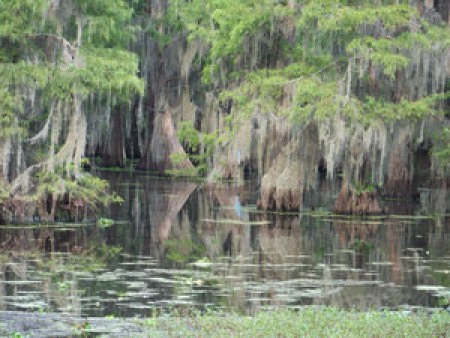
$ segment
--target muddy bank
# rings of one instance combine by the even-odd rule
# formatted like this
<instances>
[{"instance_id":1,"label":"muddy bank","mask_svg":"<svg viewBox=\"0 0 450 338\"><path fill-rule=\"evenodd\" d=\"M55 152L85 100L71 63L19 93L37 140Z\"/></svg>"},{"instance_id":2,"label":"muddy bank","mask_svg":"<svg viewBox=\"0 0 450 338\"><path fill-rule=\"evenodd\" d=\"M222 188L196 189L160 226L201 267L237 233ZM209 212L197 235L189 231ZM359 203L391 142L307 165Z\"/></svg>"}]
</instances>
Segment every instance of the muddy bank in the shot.
<instances>
[{"instance_id":1,"label":"muddy bank","mask_svg":"<svg viewBox=\"0 0 450 338\"><path fill-rule=\"evenodd\" d=\"M148 337L144 328L143 320L133 319L99 318L89 317L85 318L77 317L56 313L35 313L4 311L0 311L0 336L11 336L15 334L20 334L21 336L44 337L64 337L95 336L122 337L126 336L131 337Z\"/></svg>"}]
</instances>

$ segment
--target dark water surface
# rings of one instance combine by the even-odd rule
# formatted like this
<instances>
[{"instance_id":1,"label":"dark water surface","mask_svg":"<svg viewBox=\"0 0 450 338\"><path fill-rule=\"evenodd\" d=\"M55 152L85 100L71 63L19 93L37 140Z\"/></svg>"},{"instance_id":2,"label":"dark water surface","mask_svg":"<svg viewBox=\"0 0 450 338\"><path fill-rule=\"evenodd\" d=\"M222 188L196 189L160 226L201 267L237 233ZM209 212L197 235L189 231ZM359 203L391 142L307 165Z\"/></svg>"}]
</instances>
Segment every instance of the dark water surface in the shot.
<instances>
[{"instance_id":1,"label":"dark water surface","mask_svg":"<svg viewBox=\"0 0 450 338\"><path fill-rule=\"evenodd\" d=\"M255 209L257 190L249 184L245 189L232 184L213 188L188 182L166 180L139 175L110 173L105 175L125 200L124 204L104 210L104 216L120 221L112 226L98 226L91 224L68 224L59 227L3 225L0 229L0 310L59 311L81 316L122 316L151 315L156 311L202 309L231 309L251 314L263 307L298 307L308 305L331 305L343 308L367 309L442 306L450 297L450 217L445 214L448 207L448 195L439 191L422 191L421 199L415 206L399 201L391 202L392 215L362 219L331 215L326 208L295 214L264 214ZM409 214L394 214L397 207ZM333 200L333 194L328 192L328 200Z\"/></svg>"}]
</instances>

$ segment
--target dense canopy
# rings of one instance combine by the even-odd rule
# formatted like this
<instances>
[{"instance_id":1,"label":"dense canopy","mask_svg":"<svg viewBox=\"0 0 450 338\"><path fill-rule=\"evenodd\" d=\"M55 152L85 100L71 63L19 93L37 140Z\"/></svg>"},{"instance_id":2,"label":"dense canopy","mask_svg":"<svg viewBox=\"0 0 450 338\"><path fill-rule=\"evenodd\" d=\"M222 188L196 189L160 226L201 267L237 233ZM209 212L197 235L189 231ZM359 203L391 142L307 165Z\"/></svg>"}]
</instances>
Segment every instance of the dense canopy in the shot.
<instances>
[{"instance_id":1,"label":"dense canopy","mask_svg":"<svg viewBox=\"0 0 450 338\"><path fill-rule=\"evenodd\" d=\"M434 166L448 171L448 92L450 36L448 22L449 6L440 1L427 1L235 0L150 1L138 0L1 0L0 8L0 159L3 200L32 196L36 200L59 202L75 196L84 202L102 200L106 187L99 181L87 183L94 191L82 190L89 176L80 169L86 156L104 157L107 164L123 166L126 159L142 158L138 166L147 170L192 169L191 161L197 168L194 173L206 174L219 165L218 158L224 154L230 135L235 135L242 123L256 117L273 115L285 119L294 127L337 118L365 127L401 121L418 121L434 117L440 127L434 131ZM213 128L214 106L226 115L223 123L219 114ZM177 127L182 149L173 131ZM54 208L46 208L53 217Z\"/></svg>"}]
</instances>

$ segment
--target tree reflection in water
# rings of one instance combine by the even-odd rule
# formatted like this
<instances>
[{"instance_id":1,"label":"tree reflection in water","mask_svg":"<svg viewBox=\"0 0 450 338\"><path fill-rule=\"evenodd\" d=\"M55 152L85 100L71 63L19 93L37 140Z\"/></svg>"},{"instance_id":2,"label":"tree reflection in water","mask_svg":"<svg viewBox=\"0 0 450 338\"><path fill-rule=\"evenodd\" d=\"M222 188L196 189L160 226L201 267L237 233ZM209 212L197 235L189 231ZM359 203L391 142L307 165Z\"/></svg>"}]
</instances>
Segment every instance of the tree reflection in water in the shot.
<instances>
[{"instance_id":1,"label":"tree reflection in water","mask_svg":"<svg viewBox=\"0 0 450 338\"><path fill-rule=\"evenodd\" d=\"M260 213L252 205L254 187L218 186L200 186L194 183L120 174L110 174L108 178L125 199L124 203L104 211L104 216L125 222L103 229L89 226L66 229L39 228L31 229L0 229L0 243L3 254L0 258L0 309L51 309L85 315L148 315L156 308L223 306L251 313L262 307L278 306L331 305L344 308L395 308L402 305L437 306L436 294L449 291L450 250L449 217L422 218L390 216L368 219L337 217L324 212L285 215ZM235 202L239 201L239 213Z\"/></svg>"}]
</instances>

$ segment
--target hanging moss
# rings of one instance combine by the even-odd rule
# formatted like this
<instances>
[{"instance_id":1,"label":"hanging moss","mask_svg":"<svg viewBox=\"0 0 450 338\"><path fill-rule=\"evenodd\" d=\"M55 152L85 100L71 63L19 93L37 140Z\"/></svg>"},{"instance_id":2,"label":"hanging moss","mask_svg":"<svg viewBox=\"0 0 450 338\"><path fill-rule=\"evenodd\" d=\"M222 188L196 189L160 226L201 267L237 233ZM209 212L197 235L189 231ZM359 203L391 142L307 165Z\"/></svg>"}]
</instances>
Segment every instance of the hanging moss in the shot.
<instances>
[{"instance_id":1,"label":"hanging moss","mask_svg":"<svg viewBox=\"0 0 450 338\"><path fill-rule=\"evenodd\" d=\"M0 120L2 133L0 141L2 172L0 179L3 186L8 187L11 200L30 200L26 195L33 194L37 200L42 199L43 203L50 197L54 206L73 192L69 192L70 181L76 187L88 178L80 169L86 146L87 134L87 116L84 103L91 93L107 93L119 101L128 101L137 93L143 93L143 83L137 78L138 64L136 56L126 50L126 45L132 35L130 24L132 10L126 1L118 0L109 1L107 7L102 0L92 1L75 0L62 2L36 1L6 1L0 2L0 42L1 56L0 75L2 84L0 90L5 98L0 105ZM106 187L92 189L105 197L91 198L89 189L78 189L78 194L86 194L82 199L88 204L108 200ZM54 188L59 191L52 191L40 178L43 174L54 175L58 182ZM71 27L74 22L76 27L76 35ZM56 211L52 209L49 213L54 217ZM41 154L36 157L29 154Z\"/></svg>"}]
</instances>

